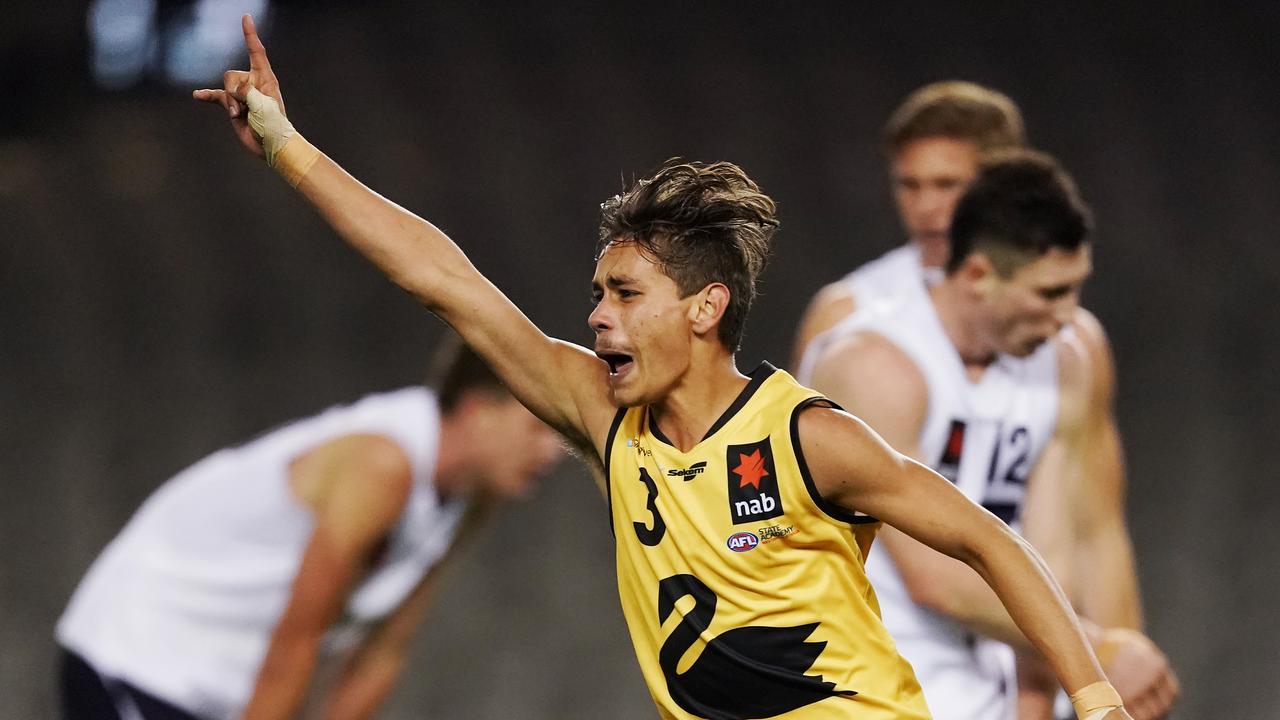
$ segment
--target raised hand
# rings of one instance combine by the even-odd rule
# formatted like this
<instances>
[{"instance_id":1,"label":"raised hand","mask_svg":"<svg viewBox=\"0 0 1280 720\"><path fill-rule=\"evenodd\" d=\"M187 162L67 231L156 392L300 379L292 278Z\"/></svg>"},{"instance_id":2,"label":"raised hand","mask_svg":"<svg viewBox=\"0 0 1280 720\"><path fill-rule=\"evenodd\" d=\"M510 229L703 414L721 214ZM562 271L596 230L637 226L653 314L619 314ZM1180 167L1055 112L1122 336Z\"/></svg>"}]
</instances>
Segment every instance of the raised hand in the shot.
<instances>
[{"instance_id":1,"label":"raised hand","mask_svg":"<svg viewBox=\"0 0 1280 720\"><path fill-rule=\"evenodd\" d=\"M203 89L193 91L193 98L202 101L222 105L228 113L233 130L245 148L259 156L264 155L261 138L248 124L248 90L254 88L264 95L275 100L283 115L284 105L278 81L269 63L265 48L257 34L252 17L246 14L242 19L242 27L249 58L249 71L231 70L224 73L222 89Z\"/></svg>"}]
</instances>

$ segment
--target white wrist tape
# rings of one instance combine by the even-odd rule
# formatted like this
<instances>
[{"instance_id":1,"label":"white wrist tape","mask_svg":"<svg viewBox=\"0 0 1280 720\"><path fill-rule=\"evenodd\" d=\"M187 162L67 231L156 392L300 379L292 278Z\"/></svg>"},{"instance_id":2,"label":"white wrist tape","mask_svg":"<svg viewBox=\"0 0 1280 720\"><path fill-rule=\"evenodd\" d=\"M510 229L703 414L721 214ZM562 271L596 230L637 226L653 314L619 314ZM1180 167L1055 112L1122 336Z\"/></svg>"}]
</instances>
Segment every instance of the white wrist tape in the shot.
<instances>
[{"instance_id":1,"label":"white wrist tape","mask_svg":"<svg viewBox=\"0 0 1280 720\"><path fill-rule=\"evenodd\" d=\"M1124 706L1120 696L1109 682L1103 680L1091 684L1070 695L1070 699L1080 720L1100 720L1113 710Z\"/></svg>"},{"instance_id":2,"label":"white wrist tape","mask_svg":"<svg viewBox=\"0 0 1280 720\"><path fill-rule=\"evenodd\" d=\"M298 133L284 115L275 99L270 97L251 87L247 93L246 100L249 106L248 123L255 134L261 138L268 165L276 170L291 186L296 187L319 157L321 153Z\"/></svg>"},{"instance_id":3,"label":"white wrist tape","mask_svg":"<svg viewBox=\"0 0 1280 720\"><path fill-rule=\"evenodd\" d=\"M275 99L265 95L251 86L246 97L249 108L248 122L255 135L261 139L269 166L275 167L278 154L293 136L296 135L296 130L284 115Z\"/></svg>"}]
</instances>

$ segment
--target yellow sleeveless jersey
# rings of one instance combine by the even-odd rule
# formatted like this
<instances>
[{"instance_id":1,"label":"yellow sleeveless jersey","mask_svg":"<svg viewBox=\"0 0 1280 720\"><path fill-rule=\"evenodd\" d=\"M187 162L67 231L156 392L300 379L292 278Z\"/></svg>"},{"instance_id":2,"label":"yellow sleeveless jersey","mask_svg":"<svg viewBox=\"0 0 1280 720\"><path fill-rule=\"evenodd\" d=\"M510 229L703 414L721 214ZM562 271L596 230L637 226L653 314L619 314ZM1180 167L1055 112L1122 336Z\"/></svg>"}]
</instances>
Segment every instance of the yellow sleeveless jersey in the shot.
<instances>
[{"instance_id":1,"label":"yellow sleeveless jersey","mask_svg":"<svg viewBox=\"0 0 1280 720\"><path fill-rule=\"evenodd\" d=\"M609 432L605 460L621 602L644 676L662 717L722 720L755 718L917 720L929 718L919 684L881 623L878 604L862 567L879 523L826 503L816 492L797 442L796 418L802 407L828 401L766 363L752 373L749 385L695 447L683 453L665 440L644 406L620 410Z\"/></svg>"}]
</instances>

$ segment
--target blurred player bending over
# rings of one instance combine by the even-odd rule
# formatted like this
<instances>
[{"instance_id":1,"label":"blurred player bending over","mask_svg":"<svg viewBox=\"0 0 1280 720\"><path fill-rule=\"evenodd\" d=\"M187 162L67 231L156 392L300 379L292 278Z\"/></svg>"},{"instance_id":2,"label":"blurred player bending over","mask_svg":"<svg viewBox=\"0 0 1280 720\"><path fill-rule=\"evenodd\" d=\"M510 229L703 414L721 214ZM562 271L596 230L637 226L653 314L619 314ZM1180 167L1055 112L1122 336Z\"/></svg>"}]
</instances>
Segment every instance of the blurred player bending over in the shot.
<instances>
[{"instance_id":1,"label":"blurred player bending over","mask_svg":"<svg viewBox=\"0 0 1280 720\"><path fill-rule=\"evenodd\" d=\"M546 336L474 268L457 246L438 229L365 188L296 133L282 111L279 86L249 17L244 20L251 70L226 73L223 90L196 91L195 98L224 106L240 139L292 183L343 238L462 334L526 405L602 465L615 539L620 597L641 668L662 718L843 718L913 720L928 716L918 685L881 623L861 563L880 520L979 569L1075 697L1081 719L1129 719L1097 664L1072 611L1035 553L999 520L969 501L943 477L895 452L860 422L765 363L746 377L735 368L734 356L776 224L773 202L732 164L671 164L603 205L601 247L593 281L595 352Z\"/></svg>"},{"instance_id":2,"label":"blurred player bending over","mask_svg":"<svg viewBox=\"0 0 1280 720\"><path fill-rule=\"evenodd\" d=\"M91 567L57 626L57 637L63 649L62 691L65 720L144 720L294 718L308 705L328 718L368 718L396 683L411 634L427 607L441 565L466 525L472 524L491 500L519 494L560 455L557 436L517 402L479 358L455 339L441 356L434 391L419 386L376 395L292 423L238 447L219 451L178 474L152 495Z\"/></svg>"},{"instance_id":3,"label":"blurred player bending over","mask_svg":"<svg viewBox=\"0 0 1280 720\"><path fill-rule=\"evenodd\" d=\"M1098 433L1109 427L1109 367L1098 367L1083 341L1063 327L1076 316L1080 287L1090 272L1089 215L1068 176L1047 156L1020 149L990 156L960 201L950 230L952 247L945 277L926 290L903 293L896 302L876 304L844 320L812 344L804 370L815 386L876 427L895 448L934 467L971 498L1011 524L1015 522L1029 483L1038 502L1053 504L1039 513L1042 532L1073 537L1050 537L1049 547L1111 548L1095 535L1123 529L1114 477L1098 466ZM867 562L868 575L878 589L886 626L916 670L937 717L970 720L1011 718L1014 703L1006 694L1001 649L979 639L991 637L1030 651L1029 643L979 577L965 567L890 529L884 533L885 552L874 553ZM1178 690L1161 654L1139 634L1096 633L1101 652L1126 651L1120 666L1134 678L1126 705L1139 720L1163 718ZM1081 595L1111 592L1097 555L1083 555L1067 566ZM1041 701L1038 717L1047 717L1047 702Z\"/></svg>"}]
</instances>

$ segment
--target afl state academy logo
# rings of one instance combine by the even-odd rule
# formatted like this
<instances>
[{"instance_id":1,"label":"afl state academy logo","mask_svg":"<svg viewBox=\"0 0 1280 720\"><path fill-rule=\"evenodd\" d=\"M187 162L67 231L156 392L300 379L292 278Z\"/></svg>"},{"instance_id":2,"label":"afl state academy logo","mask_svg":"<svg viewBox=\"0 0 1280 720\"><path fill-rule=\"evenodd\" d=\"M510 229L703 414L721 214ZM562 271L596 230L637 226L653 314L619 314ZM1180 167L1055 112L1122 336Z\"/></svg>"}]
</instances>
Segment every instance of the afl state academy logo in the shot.
<instances>
[{"instance_id":1,"label":"afl state academy logo","mask_svg":"<svg viewBox=\"0 0 1280 720\"><path fill-rule=\"evenodd\" d=\"M738 532L729 537L726 543L727 547L735 552L742 553L753 549L759 545L759 540L755 534L748 532Z\"/></svg>"},{"instance_id":2,"label":"afl state academy logo","mask_svg":"<svg viewBox=\"0 0 1280 720\"><path fill-rule=\"evenodd\" d=\"M730 469L727 480L728 488L728 502L732 525L757 522L784 515L769 437L756 442L740 445L729 445L726 452L726 466Z\"/></svg>"}]
</instances>

